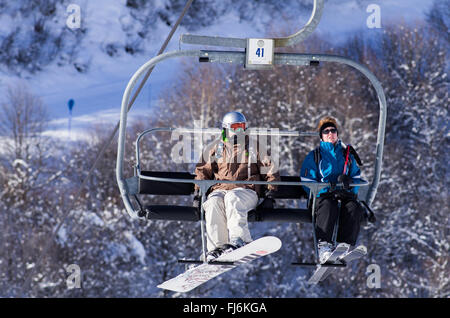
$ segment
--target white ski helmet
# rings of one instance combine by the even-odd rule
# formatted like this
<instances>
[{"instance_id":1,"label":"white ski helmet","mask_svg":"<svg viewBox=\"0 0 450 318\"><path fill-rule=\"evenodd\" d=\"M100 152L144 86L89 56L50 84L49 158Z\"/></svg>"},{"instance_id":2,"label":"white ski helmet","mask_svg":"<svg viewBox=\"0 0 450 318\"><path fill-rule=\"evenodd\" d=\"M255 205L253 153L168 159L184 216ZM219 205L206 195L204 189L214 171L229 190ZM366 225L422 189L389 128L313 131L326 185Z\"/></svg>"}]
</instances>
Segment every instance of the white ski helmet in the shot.
<instances>
[{"instance_id":1,"label":"white ski helmet","mask_svg":"<svg viewBox=\"0 0 450 318\"><path fill-rule=\"evenodd\" d=\"M243 123L246 125L247 125L247 121L245 117L241 112L233 111L225 114L222 120L222 128L230 129L232 124L239 123Z\"/></svg>"}]
</instances>

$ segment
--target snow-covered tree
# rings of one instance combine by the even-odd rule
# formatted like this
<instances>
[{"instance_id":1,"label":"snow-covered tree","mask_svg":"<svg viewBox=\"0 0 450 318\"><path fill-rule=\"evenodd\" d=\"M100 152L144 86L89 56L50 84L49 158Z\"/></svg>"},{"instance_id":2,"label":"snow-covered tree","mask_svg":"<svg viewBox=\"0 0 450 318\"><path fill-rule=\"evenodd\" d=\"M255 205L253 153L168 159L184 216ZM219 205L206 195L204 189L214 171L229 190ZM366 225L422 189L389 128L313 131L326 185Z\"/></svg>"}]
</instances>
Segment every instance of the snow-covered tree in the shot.
<instances>
[{"instance_id":1,"label":"snow-covered tree","mask_svg":"<svg viewBox=\"0 0 450 318\"><path fill-rule=\"evenodd\" d=\"M72 64L80 71L87 70L87 63L76 59L79 52L80 43L86 33L86 29L84 25L77 29L69 29L66 25L66 10L71 1L64 0L32 0L14 2L0 1L1 18L8 22L2 24L2 29L0 33L0 68L5 71L12 72L19 75L25 72L34 73L42 70L51 63L56 62L60 65Z\"/></svg>"}]
</instances>

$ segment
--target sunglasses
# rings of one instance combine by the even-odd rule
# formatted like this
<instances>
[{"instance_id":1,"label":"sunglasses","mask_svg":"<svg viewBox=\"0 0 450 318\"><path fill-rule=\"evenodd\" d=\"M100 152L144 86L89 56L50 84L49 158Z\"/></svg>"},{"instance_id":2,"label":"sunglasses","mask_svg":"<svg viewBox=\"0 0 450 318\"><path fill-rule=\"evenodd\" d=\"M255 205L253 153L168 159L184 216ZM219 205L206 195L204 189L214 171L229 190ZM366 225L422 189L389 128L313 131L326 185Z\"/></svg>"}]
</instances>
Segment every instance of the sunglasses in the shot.
<instances>
[{"instance_id":1,"label":"sunglasses","mask_svg":"<svg viewBox=\"0 0 450 318\"><path fill-rule=\"evenodd\" d=\"M333 128L331 129L326 129L322 131L322 134L328 135L329 133L333 133L333 134L337 133L337 129Z\"/></svg>"}]
</instances>

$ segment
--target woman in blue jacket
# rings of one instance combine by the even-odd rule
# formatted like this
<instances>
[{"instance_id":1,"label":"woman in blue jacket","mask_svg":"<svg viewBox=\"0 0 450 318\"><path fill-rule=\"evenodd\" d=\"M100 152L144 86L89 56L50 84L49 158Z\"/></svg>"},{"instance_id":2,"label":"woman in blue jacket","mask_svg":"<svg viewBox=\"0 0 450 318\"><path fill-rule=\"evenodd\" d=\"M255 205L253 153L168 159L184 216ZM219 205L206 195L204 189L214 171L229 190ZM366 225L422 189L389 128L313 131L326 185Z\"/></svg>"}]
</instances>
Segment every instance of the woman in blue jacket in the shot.
<instances>
[{"instance_id":1,"label":"woman in blue jacket","mask_svg":"<svg viewBox=\"0 0 450 318\"><path fill-rule=\"evenodd\" d=\"M338 204L338 199L341 199L341 213L339 217L339 224L337 238L337 242L355 245L359 233L361 220L363 216L364 210L358 202L357 197L358 187L349 188L349 184L358 183L360 176L360 170L350 147L345 146L338 138L338 126L336 120L331 117L326 117L320 120L318 127L321 140L320 145L317 149L310 152L305 159L301 168L301 182L321 182L334 184L342 183L343 187L340 191L339 198L336 192L332 192L329 187L322 189L317 196L316 205L316 219L315 230L318 241L319 259L321 263L325 262L333 250L332 235L339 211ZM305 187L304 188L309 194L309 189Z\"/></svg>"}]
</instances>

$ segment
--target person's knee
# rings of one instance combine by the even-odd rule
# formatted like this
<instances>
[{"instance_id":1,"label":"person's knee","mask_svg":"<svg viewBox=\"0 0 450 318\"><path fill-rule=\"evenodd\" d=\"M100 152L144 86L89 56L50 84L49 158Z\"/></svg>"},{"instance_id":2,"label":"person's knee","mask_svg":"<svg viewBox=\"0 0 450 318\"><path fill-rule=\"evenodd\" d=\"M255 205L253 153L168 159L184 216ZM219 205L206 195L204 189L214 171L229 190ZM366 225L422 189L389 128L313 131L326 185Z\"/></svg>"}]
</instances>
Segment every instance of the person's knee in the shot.
<instances>
[{"instance_id":1,"label":"person's knee","mask_svg":"<svg viewBox=\"0 0 450 318\"><path fill-rule=\"evenodd\" d=\"M338 207L338 205L336 201L330 198L327 198L320 200L317 206L316 211L317 214L321 214L325 213L333 215L337 215L339 210Z\"/></svg>"},{"instance_id":2,"label":"person's knee","mask_svg":"<svg viewBox=\"0 0 450 318\"><path fill-rule=\"evenodd\" d=\"M219 208L224 206L224 198L219 196L213 196L209 198L203 203L203 206L204 208L209 207L219 207Z\"/></svg>"},{"instance_id":3,"label":"person's knee","mask_svg":"<svg viewBox=\"0 0 450 318\"><path fill-rule=\"evenodd\" d=\"M359 219L363 218L364 214L364 210L360 204L358 202L354 201L350 201L345 205L344 209L344 213L345 213L349 216L355 219Z\"/></svg>"},{"instance_id":4,"label":"person's knee","mask_svg":"<svg viewBox=\"0 0 450 318\"><path fill-rule=\"evenodd\" d=\"M226 193L224 197L224 202L226 206L232 206L240 209L251 208L257 205L258 197L254 191L246 189L238 188Z\"/></svg>"},{"instance_id":5,"label":"person's knee","mask_svg":"<svg viewBox=\"0 0 450 318\"><path fill-rule=\"evenodd\" d=\"M225 207L223 198L218 196L214 196L206 200L202 205L205 212L205 217L207 222L220 216L220 215L225 213Z\"/></svg>"}]
</instances>

